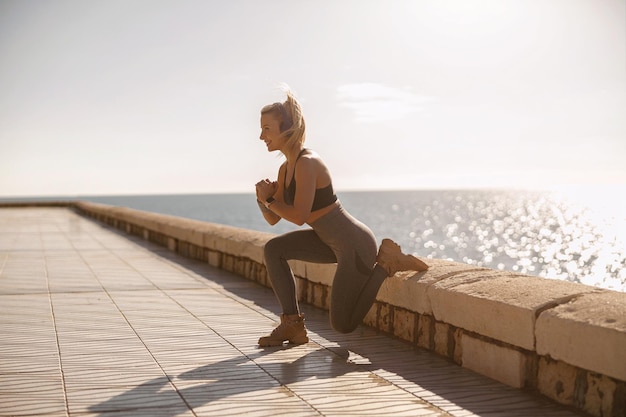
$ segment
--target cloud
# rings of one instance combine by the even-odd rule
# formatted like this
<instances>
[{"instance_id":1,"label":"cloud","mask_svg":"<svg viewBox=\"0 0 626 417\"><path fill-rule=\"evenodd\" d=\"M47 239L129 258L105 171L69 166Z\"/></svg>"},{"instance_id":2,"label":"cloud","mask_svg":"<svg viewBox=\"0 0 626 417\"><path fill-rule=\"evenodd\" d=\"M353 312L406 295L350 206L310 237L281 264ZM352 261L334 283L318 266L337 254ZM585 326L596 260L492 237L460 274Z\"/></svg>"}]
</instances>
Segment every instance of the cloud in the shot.
<instances>
[{"instance_id":1,"label":"cloud","mask_svg":"<svg viewBox=\"0 0 626 417\"><path fill-rule=\"evenodd\" d=\"M337 99L340 106L349 108L354 112L356 122L377 122L395 120L401 119L410 114L422 112L425 104L434 101L434 98L430 97L416 95L407 89L403 89L391 87L375 83L356 83L339 86L337 89Z\"/></svg>"}]
</instances>

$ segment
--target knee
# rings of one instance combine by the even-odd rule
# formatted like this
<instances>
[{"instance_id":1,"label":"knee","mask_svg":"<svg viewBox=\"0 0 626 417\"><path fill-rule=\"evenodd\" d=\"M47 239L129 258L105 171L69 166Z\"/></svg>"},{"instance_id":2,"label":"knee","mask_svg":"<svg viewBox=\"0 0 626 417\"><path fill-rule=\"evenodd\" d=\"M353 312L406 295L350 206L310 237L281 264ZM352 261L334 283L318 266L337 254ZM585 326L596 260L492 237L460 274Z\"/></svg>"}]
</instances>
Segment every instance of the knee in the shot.
<instances>
[{"instance_id":1,"label":"knee","mask_svg":"<svg viewBox=\"0 0 626 417\"><path fill-rule=\"evenodd\" d=\"M264 247L264 255L265 259L270 259L276 257L276 256L281 254L281 249L280 240L278 236L267 241Z\"/></svg>"}]
</instances>

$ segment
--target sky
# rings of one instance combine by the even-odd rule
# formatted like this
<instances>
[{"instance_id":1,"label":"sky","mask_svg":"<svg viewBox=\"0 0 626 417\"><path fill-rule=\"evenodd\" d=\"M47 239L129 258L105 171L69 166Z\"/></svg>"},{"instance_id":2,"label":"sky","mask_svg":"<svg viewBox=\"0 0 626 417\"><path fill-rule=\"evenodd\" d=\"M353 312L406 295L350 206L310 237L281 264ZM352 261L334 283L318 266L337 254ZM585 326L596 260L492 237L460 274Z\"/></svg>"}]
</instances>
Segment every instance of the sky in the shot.
<instances>
[{"instance_id":1,"label":"sky","mask_svg":"<svg viewBox=\"0 0 626 417\"><path fill-rule=\"evenodd\" d=\"M224 1L176 0L0 0L0 197L253 192L257 180L275 177L282 158L268 151L259 139L259 110L263 105L284 99L279 85L286 82L300 98L308 128L306 146L318 152L329 166L336 190L503 188L541 188L562 186L626 184L626 2L622 0L234 0Z\"/></svg>"}]
</instances>

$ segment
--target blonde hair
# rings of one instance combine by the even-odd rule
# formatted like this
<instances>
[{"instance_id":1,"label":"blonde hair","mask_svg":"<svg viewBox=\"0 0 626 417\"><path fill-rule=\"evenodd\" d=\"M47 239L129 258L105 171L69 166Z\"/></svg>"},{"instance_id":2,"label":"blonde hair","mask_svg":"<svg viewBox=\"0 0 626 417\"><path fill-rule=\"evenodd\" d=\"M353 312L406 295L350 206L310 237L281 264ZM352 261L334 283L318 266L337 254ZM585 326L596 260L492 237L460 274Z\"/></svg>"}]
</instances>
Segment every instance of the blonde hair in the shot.
<instances>
[{"instance_id":1,"label":"blonde hair","mask_svg":"<svg viewBox=\"0 0 626 417\"><path fill-rule=\"evenodd\" d=\"M306 135L305 128L305 123L301 107L293 92L286 86L282 86L287 96L286 102L278 102L264 106L261 110L261 115L268 114L274 115L279 121L279 128L282 136L287 138L287 142L288 148L292 149L296 147L304 144Z\"/></svg>"}]
</instances>

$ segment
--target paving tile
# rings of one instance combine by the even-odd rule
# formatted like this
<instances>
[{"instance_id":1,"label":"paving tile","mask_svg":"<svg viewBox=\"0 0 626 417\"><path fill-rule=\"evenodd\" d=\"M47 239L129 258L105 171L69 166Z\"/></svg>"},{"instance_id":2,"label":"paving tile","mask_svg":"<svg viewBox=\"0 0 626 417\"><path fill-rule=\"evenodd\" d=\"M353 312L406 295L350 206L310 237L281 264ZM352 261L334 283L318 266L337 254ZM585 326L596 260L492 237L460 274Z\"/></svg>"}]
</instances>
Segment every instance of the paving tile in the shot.
<instances>
[{"instance_id":1,"label":"paving tile","mask_svg":"<svg viewBox=\"0 0 626 417\"><path fill-rule=\"evenodd\" d=\"M36 357L30 356L21 358L15 357L8 359L3 359L0 363L0 373L4 374L26 372L28 373L33 372L52 372L59 369L59 362L58 357L51 355L39 360L35 360Z\"/></svg>"},{"instance_id":2,"label":"paving tile","mask_svg":"<svg viewBox=\"0 0 626 417\"><path fill-rule=\"evenodd\" d=\"M303 396L304 399L324 415L357 415L361 416L365 415L374 416L444 416L448 414L441 410L433 409L432 405L408 395L403 398L399 396L389 398L383 397L374 397L363 395L351 394L353 395L334 395L312 396Z\"/></svg>"},{"instance_id":3,"label":"paving tile","mask_svg":"<svg viewBox=\"0 0 626 417\"><path fill-rule=\"evenodd\" d=\"M266 375L266 378L258 378L254 380L242 382L236 381L218 381L185 383L179 380L174 383L179 392L188 403L196 406L223 399L228 399L234 402L242 401L247 402L257 402L262 403L273 402L278 408L281 404L290 403L294 399L295 395L277 382Z\"/></svg>"},{"instance_id":4,"label":"paving tile","mask_svg":"<svg viewBox=\"0 0 626 417\"><path fill-rule=\"evenodd\" d=\"M187 408L184 408L180 406L166 407L160 406L162 407L153 407L137 408L120 411L104 411L96 413L78 413L80 414L73 413L72 416L89 417L196 417L197 415Z\"/></svg>"},{"instance_id":5,"label":"paving tile","mask_svg":"<svg viewBox=\"0 0 626 417\"><path fill-rule=\"evenodd\" d=\"M34 395L30 393L12 393L6 394L0 391L0 415L5 416L17 416L28 415L32 416L65 415L66 408L63 393L60 389L53 395L48 396Z\"/></svg>"},{"instance_id":6,"label":"paving tile","mask_svg":"<svg viewBox=\"0 0 626 417\"><path fill-rule=\"evenodd\" d=\"M213 401L203 405L198 405L193 408L195 414L199 417L215 417L239 415L244 415L248 417L262 417L273 416L296 417L318 417L323 414L313 408L309 405L296 399L289 404L283 403L278 404L266 403L261 403L254 401L239 401L235 402L226 398L225 400Z\"/></svg>"},{"instance_id":7,"label":"paving tile","mask_svg":"<svg viewBox=\"0 0 626 417\"><path fill-rule=\"evenodd\" d=\"M65 386L68 391L90 388L125 387L129 389L156 379L163 377L163 372L159 369L147 371L139 371L131 369L82 369L80 370L69 370L64 375Z\"/></svg>"},{"instance_id":8,"label":"paving tile","mask_svg":"<svg viewBox=\"0 0 626 417\"><path fill-rule=\"evenodd\" d=\"M49 395L56 398L63 393L62 377L60 371L55 372L57 373L49 372L17 373L4 373L0 374L0 385L2 388L0 394L10 397L12 394L29 396L32 395L36 397L40 394L44 396Z\"/></svg>"},{"instance_id":9,"label":"paving tile","mask_svg":"<svg viewBox=\"0 0 626 417\"><path fill-rule=\"evenodd\" d=\"M98 388L75 390L68 390L67 396L69 405L70 413L96 412L111 411L123 411L144 408L163 407L167 407L185 410L188 408L177 391L167 383L158 383L151 381L150 383L138 385L129 389L124 387ZM165 378L161 379L166 382Z\"/></svg>"}]
</instances>

